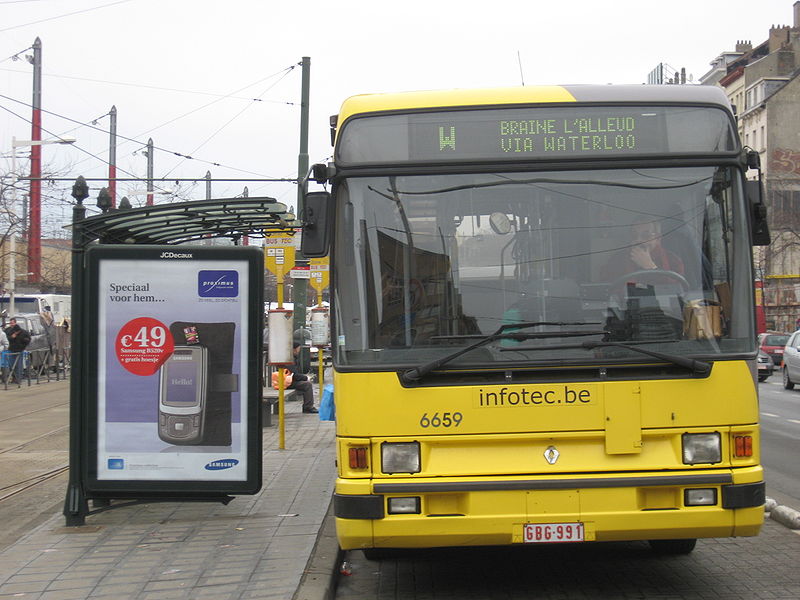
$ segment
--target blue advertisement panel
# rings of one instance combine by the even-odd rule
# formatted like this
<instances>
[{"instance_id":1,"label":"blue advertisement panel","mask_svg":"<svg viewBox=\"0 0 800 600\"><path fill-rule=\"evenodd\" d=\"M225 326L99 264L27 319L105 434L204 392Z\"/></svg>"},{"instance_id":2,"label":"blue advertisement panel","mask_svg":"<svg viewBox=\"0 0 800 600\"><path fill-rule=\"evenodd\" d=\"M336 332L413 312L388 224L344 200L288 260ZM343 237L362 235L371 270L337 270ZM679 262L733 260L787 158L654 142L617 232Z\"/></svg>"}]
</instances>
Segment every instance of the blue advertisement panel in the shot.
<instances>
[{"instance_id":1,"label":"blue advertisement panel","mask_svg":"<svg viewBox=\"0 0 800 600\"><path fill-rule=\"evenodd\" d=\"M90 385L94 385L91 407L89 479L92 490L140 488L159 491L207 490L217 493L252 493L260 487L261 457L261 434L259 424L259 349L263 280L263 259L260 249L232 247L139 246L135 247L99 247L88 250L89 269L90 327L96 323L96 344L90 348Z\"/></svg>"}]
</instances>

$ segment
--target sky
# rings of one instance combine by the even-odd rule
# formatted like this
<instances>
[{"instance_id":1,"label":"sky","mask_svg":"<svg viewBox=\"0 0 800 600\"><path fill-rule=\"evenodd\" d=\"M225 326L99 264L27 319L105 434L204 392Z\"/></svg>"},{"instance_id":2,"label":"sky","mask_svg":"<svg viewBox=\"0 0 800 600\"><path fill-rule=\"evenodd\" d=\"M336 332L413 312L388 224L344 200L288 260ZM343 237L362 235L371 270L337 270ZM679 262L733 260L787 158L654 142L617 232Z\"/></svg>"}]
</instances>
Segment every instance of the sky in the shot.
<instances>
[{"instance_id":1,"label":"sky","mask_svg":"<svg viewBox=\"0 0 800 600\"><path fill-rule=\"evenodd\" d=\"M153 138L155 178L203 178L208 170L216 178L251 178L255 180L213 183L212 197L240 196L247 185L249 196L269 196L294 207L298 190L294 183L254 181L297 178L299 141L302 57L310 57L309 162L326 162L332 153L328 123L346 97L358 94L416 90L552 84L644 84L648 73L662 62L696 80L710 69L709 63L722 52L733 50L738 39L763 43L772 25L793 25L792 0L677 0L654 3L646 0L588 1L495 0L486 4L448 0L276 2L259 0L0 0L0 172L9 171L12 139L31 140L32 66L24 59L37 36L42 41L42 97L44 140L57 136L76 138L74 146L43 146L43 163L67 177L107 177L109 110L117 107L117 177L145 177L146 169L145 144ZM42 224L45 235L70 221L71 182L54 182L50 189L64 200L48 208ZM157 182L156 203L205 197L205 182ZM117 195L128 195L134 207L144 203L144 182L119 182ZM17 148L17 164L27 164L27 148ZM92 206L102 182L90 182Z\"/></svg>"}]
</instances>

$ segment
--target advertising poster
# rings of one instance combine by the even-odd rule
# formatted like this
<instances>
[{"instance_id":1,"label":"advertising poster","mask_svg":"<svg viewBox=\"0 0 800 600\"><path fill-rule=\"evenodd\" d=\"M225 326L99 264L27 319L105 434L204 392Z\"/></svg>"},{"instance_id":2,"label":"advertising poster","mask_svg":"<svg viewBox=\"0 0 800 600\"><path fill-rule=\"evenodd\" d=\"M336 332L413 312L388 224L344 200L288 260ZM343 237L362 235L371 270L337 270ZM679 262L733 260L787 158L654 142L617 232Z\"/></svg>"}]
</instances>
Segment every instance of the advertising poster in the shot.
<instances>
[{"instance_id":1,"label":"advertising poster","mask_svg":"<svg viewBox=\"0 0 800 600\"><path fill-rule=\"evenodd\" d=\"M257 360L250 360L257 351L258 317L250 312L262 304L250 294L258 294L256 268L262 261L260 251L251 248L161 247L89 251L92 280L90 295L95 297L96 330L89 322L89 331L96 331L96 481L176 482L179 491L181 482L248 482L254 470L253 460L260 462L260 443L251 424L257 422ZM257 446L258 456L251 456Z\"/></svg>"}]
</instances>

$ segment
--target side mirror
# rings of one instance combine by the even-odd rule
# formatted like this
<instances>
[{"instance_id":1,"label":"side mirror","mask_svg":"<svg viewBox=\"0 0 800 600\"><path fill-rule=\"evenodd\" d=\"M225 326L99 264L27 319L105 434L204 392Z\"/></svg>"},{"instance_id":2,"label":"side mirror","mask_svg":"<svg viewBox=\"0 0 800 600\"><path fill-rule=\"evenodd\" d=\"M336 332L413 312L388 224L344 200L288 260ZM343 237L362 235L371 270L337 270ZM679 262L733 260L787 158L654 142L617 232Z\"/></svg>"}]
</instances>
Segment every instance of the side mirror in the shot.
<instances>
[{"instance_id":1,"label":"side mirror","mask_svg":"<svg viewBox=\"0 0 800 600\"><path fill-rule=\"evenodd\" d=\"M489 222L491 228L497 235L505 235L511 232L512 228L510 220L506 214L499 212L495 212L490 215Z\"/></svg>"},{"instance_id":2,"label":"side mirror","mask_svg":"<svg viewBox=\"0 0 800 600\"><path fill-rule=\"evenodd\" d=\"M318 163L311 166L310 178L317 183L322 184L327 183L329 179L328 172L328 165Z\"/></svg>"},{"instance_id":3,"label":"side mirror","mask_svg":"<svg viewBox=\"0 0 800 600\"><path fill-rule=\"evenodd\" d=\"M771 238L767 221L767 206L763 203L761 181L745 181L745 189L751 211L750 215L752 244L754 246L768 246L771 242Z\"/></svg>"},{"instance_id":4,"label":"side mirror","mask_svg":"<svg viewBox=\"0 0 800 600\"><path fill-rule=\"evenodd\" d=\"M318 258L326 256L329 250L332 222L330 209L332 202L330 192L310 192L305 195L301 249L304 256L310 258Z\"/></svg>"},{"instance_id":5,"label":"side mirror","mask_svg":"<svg viewBox=\"0 0 800 600\"><path fill-rule=\"evenodd\" d=\"M746 164L749 169L754 169L761 170L761 165L760 154L757 152L752 150L747 152L746 157Z\"/></svg>"}]
</instances>

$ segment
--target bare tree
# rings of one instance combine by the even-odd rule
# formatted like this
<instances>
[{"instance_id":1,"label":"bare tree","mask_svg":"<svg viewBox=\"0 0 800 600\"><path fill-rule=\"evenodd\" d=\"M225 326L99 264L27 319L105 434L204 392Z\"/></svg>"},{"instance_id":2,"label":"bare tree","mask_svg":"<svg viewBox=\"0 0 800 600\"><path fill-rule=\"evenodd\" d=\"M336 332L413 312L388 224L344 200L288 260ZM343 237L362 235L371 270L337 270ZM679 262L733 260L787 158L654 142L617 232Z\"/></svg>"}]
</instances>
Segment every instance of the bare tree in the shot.
<instances>
[{"instance_id":1,"label":"bare tree","mask_svg":"<svg viewBox=\"0 0 800 600\"><path fill-rule=\"evenodd\" d=\"M0 285L1 291L4 295L10 284L12 260L15 267L17 281L26 279L27 265L27 210L24 202L28 199L29 186L24 161L17 165L17 173L12 173L9 167L0 172ZM70 171L69 165L59 168L48 165L43 168L42 205L43 229L49 237L66 239L70 236L62 228L70 222L63 217L72 214L63 209L71 204L66 187L47 181L48 177L63 177ZM43 285L51 289L55 287L62 289L69 284L71 278L68 271L70 266L69 251L68 246L63 252L53 248L43 253L42 268ZM16 236L16 248L12 250L11 234ZM66 254L66 259L60 255Z\"/></svg>"}]
</instances>

